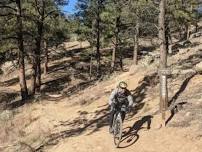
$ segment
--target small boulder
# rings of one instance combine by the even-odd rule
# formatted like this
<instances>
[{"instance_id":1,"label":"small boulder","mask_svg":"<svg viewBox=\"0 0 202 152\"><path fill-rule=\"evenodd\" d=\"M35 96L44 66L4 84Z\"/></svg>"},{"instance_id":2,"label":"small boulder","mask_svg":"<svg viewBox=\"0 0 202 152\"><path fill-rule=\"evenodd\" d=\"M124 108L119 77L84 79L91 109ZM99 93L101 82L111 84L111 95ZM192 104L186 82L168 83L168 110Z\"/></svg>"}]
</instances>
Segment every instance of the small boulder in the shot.
<instances>
[{"instance_id":1,"label":"small boulder","mask_svg":"<svg viewBox=\"0 0 202 152\"><path fill-rule=\"evenodd\" d=\"M151 56L145 56L145 58L142 58L144 59L140 62L145 66L147 66L154 62L154 58Z\"/></svg>"},{"instance_id":2,"label":"small boulder","mask_svg":"<svg viewBox=\"0 0 202 152\"><path fill-rule=\"evenodd\" d=\"M1 114L0 112L0 120L5 121L10 120L13 116L13 115L12 111L8 110L4 110Z\"/></svg>"},{"instance_id":3,"label":"small boulder","mask_svg":"<svg viewBox=\"0 0 202 152\"><path fill-rule=\"evenodd\" d=\"M202 62L199 63L195 65L195 70L200 73L202 73Z\"/></svg>"},{"instance_id":4,"label":"small boulder","mask_svg":"<svg viewBox=\"0 0 202 152\"><path fill-rule=\"evenodd\" d=\"M187 69L185 70L181 70L181 73L179 74L185 75L189 74L193 74L197 72L193 69Z\"/></svg>"},{"instance_id":5,"label":"small boulder","mask_svg":"<svg viewBox=\"0 0 202 152\"><path fill-rule=\"evenodd\" d=\"M184 115L188 117L191 115L191 112L188 112Z\"/></svg>"}]
</instances>

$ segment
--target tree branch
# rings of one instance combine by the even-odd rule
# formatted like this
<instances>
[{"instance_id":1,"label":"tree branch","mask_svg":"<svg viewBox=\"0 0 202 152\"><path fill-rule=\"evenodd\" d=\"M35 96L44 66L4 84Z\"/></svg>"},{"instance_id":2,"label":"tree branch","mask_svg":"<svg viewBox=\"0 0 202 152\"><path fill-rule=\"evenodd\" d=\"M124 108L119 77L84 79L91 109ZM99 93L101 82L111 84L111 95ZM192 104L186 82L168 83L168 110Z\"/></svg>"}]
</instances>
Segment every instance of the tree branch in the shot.
<instances>
[{"instance_id":1,"label":"tree branch","mask_svg":"<svg viewBox=\"0 0 202 152\"><path fill-rule=\"evenodd\" d=\"M12 13L9 13L5 14L0 14L0 17L4 17L14 15L15 16L17 14Z\"/></svg>"},{"instance_id":2,"label":"tree branch","mask_svg":"<svg viewBox=\"0 0 202 152\"><path fill-rule=\"evenodd\" d=\"M17 40L18 38L14 36L9 36L5 37L1 37L0 40L1 41L10 40L8 39L13 39Z\"/></svg>"},{"instance_id":3,"label":"tree branch","mask_svg":"<svg viewBox=\"0 0 202 152\"><path fill-rule=\"evenodd\" d=\"M0 5L0 8L10 9L16 11L14 12L18 11L16 9L6 5Z\"/></svg>"},{"instance_id":4,"label":"tree branch","mask_svg":"<svg viewBox=\"0 0 202 152\"><path fill-rule=\"evenodd\" d=\"M50 15L55 12L58 12L55 10L51 10L53 11L48 12L46 16L43 18L45 19Z\"/></svg>"},{"instance_id":5,"label":"tree branch","mask_svg":"<svg viewBox=\"0 0 202 152\"><path fill-rule=\"evenodd\" d=\"M38 2L39 1L35 0L35 7L39 14L39 15L43 14L40 12L40 7L38 6Z\"/></svg>"},{"instance_id":6,"label":"tree branch","mask_svg":"<svg viewBox=\"0 0 202 152\"><path fill-rule=\"evenodd\" d=\"M33 37L34 36L31 32L27 31L23 31L23 34L26 35Z\"/></svg>"}]
</instances>

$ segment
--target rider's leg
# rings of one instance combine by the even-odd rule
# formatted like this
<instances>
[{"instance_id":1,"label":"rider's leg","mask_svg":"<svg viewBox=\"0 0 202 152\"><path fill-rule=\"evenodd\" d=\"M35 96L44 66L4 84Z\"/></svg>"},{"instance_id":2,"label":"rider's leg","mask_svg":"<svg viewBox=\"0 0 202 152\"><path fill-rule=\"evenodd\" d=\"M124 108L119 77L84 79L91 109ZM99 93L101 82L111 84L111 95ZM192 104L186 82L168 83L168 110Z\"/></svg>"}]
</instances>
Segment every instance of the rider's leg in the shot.
<instances>
[{"instance_id":1,"label":"rider's leg","mask_svg":"<svg viewBox=\"0 0 202 152\"><path fill-rule=\"evenodd\" d=\"M126 114L123 110L121 114L122 120L123 122L125 120L125 116Z\"/></svg>"},{"instance_id":2,"label":"rider's leg","mask_svg":"<svg viewBox=\"0 0 202 152\"><path fill-rule=\"evenodd\" d=\"M110 128L111 128L113 124L113 120L115 112L114 108L112 106L111 108L109 120L109 124Z\"/></svg>"}]
</instances>

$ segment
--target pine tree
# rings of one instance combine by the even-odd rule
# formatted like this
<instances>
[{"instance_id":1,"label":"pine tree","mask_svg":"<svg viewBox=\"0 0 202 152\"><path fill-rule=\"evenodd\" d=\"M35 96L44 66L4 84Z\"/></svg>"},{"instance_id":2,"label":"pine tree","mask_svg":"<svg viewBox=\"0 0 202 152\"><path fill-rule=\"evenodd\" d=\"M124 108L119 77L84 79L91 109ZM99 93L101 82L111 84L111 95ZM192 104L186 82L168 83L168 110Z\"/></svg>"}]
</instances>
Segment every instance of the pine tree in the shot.
<instances>
[{"instance_id":1,"label":"pine tree","mask_svg":"<svg viewBox=\"0 0 202 152\"><path fill-rule=\"evenodd\" d=\"M76 17L79 21L81 24L81 26L79 26L78 32L82 38L84 38L90 42L92 48L95 53L95 55L97 62L97 76L100 77L101 75L101 56L100 51L101 43L100 39L101 39L102 24L101 15L103 11L105 2L105 0L79 0L77 3L77 7L78 11L76 15Z\"/></svg>"},{"instance_id":2,"label":"pine tree","mask_svg":"<svg viewBox=\"0 0 202 152\"><path fill-rule=\"evenodd\" d=\"M8 42L7 40L10 39L11 41L15 41L18 48L18 52L19 78L19 82L21 90L21 96L23 101L27 99L28 95L28 91L27 86L25 75L25 59L24 61L25 55L24 42L23 29L22 10L22 1L20 0L10 1L4 1L4 0L0 2L0 7L2 10L1 14L0 16L9 21L8 24L12 22L12 23L16 22L15 27L11 25L8 25L8 27L5 27L5 31L3 31L3 33L4 37L2 37L2 41L6 40Z\"/></svg>"}]
</instances>

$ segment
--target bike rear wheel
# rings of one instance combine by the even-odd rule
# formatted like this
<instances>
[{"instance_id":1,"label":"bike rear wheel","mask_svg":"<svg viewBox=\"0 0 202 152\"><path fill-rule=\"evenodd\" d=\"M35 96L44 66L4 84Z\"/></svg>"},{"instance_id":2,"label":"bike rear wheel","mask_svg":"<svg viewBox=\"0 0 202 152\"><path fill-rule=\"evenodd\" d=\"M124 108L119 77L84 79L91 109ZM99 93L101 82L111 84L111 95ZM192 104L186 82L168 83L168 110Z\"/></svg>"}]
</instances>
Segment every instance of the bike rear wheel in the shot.
<instances>
[{"instance_id":1,"label":"bike rear wheel","mask_svg":"<svg viewBox=\"0 0 202 152\"><path fill-rule=\"evenodd\" d=\"M118 114L114 121L113 127L114 141L115 146L118 148L122 138L122 122L121 113L118 113Z\"/></svg>"}]
</instances>

